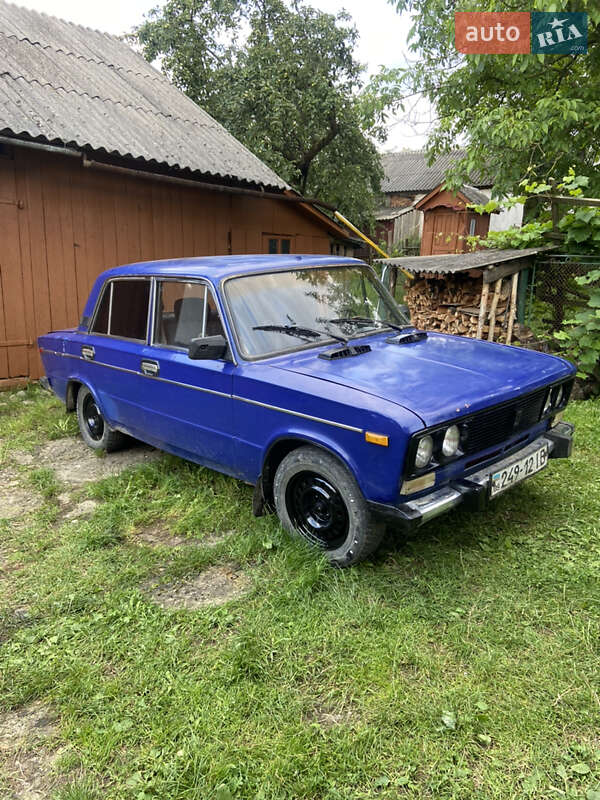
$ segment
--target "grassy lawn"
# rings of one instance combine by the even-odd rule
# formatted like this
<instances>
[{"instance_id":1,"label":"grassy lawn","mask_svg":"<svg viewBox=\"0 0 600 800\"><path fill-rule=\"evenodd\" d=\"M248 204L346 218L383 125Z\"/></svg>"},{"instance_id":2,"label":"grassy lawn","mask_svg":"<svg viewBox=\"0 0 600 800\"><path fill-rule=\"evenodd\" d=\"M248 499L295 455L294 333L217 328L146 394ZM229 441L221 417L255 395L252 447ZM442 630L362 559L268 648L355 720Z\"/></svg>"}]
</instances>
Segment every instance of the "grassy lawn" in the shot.
<instances>
[{"instance_id":1,"label":"grassy lawn","mask_svg":"<svg viewBox=\"0 0 600 800\"><path fill-rule=\"evenodd\" d=\"M75 422L49 394L30 388L27 400L0 394L0 475L16 475L21 488L39 496L38 508L0 524L0 730L20 710L47 708L56 718L43 750L53 754L49 795L65 800L162 798L166 800L425 798L600 798L600 402L573 403L565 417L577 424L575 458L551 463L546 471L498 499L487 514L453 513L429 524L411 539L391 534L373 560L348 571L335 571L280 530L275 517L251 517L251 487L169 456L73 490L74 502L96 500L91 516L67 519L61 505L70 487L59 484L51 468L14 457L76 432ZM189 609L165 608L151 600L149 585L187 585L211 567L237 571L246 580L246 592L225 604ZM0 795L11 797L11 753L5 739ZM146 542L142 533L159 526L181 544Z\"/></svg>"}]
</instances>

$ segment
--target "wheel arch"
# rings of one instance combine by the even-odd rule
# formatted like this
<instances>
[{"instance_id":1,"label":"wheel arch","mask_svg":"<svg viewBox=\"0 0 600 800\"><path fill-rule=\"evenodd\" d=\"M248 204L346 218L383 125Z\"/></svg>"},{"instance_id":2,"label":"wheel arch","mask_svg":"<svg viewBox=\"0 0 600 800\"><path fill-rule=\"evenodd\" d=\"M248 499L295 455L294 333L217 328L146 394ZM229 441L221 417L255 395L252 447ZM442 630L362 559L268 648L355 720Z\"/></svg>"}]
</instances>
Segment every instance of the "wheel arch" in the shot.
<instances>
[{"instance_id":1,"label":"wheel arch","mask_svg":"<svg viewBox=\"0 0 600 800\"><path fill-rule=\"evenodd\" d=\"M84 385L82 381L78 379L70 379L67 384L65 399L66 409L69 412L73 412L76 410L77 398L78 393L81 387Z\"/></svg>"},{"instance_id":2,"label":"wheel arch","mask_svg":"<svg viewBox=\"0 0 600 800\"><path fill-rule=\"evenodd\" d=\"M358 483L356 473L351 463L336 448L325 442L316 440L296 433L290 433L276 439L267 447L263 461L261 473L255 492L255 512L263 513L263 509L274 511L273 485L276 471L283 459L291 452L304 446L310 446L323 451L334 457L337 461L349 471Z\"/></svg>"},{"instance_id":3,"label":"wheel arch","mask_svg":"<svg viewBox=\"0 0 600 800\"><path fill-rule=\"evenodd\" d=\"M80 377L74 376L68 380L66 395L66 403L67 411L76 411L77 407L77 398L82 388L86 388L90 393L103 416L112 428L112 424L108 419L103 405L100 400L96 391L87 381Z\"/></svg>"}]
</instances>

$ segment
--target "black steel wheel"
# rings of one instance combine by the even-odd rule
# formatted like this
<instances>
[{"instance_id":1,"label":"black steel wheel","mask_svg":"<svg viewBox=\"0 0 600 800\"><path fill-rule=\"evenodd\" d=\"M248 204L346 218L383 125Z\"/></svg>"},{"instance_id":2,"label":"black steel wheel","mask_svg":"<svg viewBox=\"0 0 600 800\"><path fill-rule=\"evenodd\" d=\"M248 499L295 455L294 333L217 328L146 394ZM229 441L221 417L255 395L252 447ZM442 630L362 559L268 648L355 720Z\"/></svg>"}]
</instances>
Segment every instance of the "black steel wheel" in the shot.
<instances>
[{"instance_id":1,"label":"black steel wheel","mask_svg":"<svg viewBox=\"0 0 600 800\"><path fill-rule=\"evenodd\" d=\"M347 538L349 523L348 512L339 491L327 480L317 473L307 471L296 474L289 482L286 488L286 506L293 525L299 531L310 541L320 547L329 550L338 548Z\"/></svg>"},{"instance_id":2,"label":"black steel wheel","mask_svg":"<svg viewBox=\"0 0 600 800\"><path fill-rule=\"evenodd\" d=\"M105 427L103 418L97 405L92 395L88 392L85 397L83 404L83 417L87 427L88 435L95 441L101 441Z\"/></svg>"},{"instance_id":3,"label":"black steel wheel","mask_svg":"<svg viewBox=\"0 0 600 800\"><path fill-rule=\"evenodd\" d=\"M80 386L77 395L77 416L80 432L85 443L93 449L110 452L123 447L127 437L123 434L110 428L106 422L98 405L91 391L85 386Z\"/></svg>"},{"instance_id":4,"label":"black steel wheel","mask_svg":"<svg viewBox=\"0 0 600 800\"><path fill-rule=\"evenodd\" d=\"M365 558L378 547L384 532L384 526L372 517L362 494L352 474L340 461L328 452L312 446L301 446L289 453L278 466L273 485L273 495L277 512L283 527L289 532L300 537L322 550L332 565L339 567L347 567L357 563Z\"/></svg>"}]
</instances>

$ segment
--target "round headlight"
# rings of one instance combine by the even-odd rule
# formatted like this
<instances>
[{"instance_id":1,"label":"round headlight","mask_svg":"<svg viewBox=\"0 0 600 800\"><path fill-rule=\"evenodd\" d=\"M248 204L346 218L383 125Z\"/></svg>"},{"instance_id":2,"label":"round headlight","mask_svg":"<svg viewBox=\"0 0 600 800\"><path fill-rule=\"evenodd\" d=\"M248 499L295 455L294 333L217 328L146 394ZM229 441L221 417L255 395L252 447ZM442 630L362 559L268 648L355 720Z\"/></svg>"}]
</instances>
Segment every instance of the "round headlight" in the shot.
<instances>
[{"instance_id":1,"label":"round headlight","mask_svg":"<svg viewBox=\"0 0 600 800\"><path fill-rule=\"evenodd\" d=\"M415 468L420 469L425 468L431 460L433 449L433 441L431 435L424 435L419 441L415 458Z\"/></svg>"},{"instance_id":2,"label":"round headlight","mask_svg":"<svg viewBox=\"0 0 600 800\"><path fill-rule=\"evenodd\" d=\"M546 398L543 409L542 414L544 416L549 412L552 406L552 393L549 391L546 397Z\"/></svg>"},{"instance_id":3,"label":"round headlight","mask_svg":"<svg viewBox=\"0 0 600 800\"><path fill-rule=\"evenodd\" d=\"M554 388L552 392L552 405L554 408L558 407L562 404L564 397L564 389L562 385Z\"/></svg>"},{"instance_id":4,"label":"round headlight","mask_svg":"<svg viewBox=\"0 0 600 800\"><path fill-rule=\"evenodd\" d=\"M452 457L457 453L460 442L460 433L459 428L455 425L448 428L445 434L442 446L442 452L445 457Z\"/></svg>"}]
</instances>

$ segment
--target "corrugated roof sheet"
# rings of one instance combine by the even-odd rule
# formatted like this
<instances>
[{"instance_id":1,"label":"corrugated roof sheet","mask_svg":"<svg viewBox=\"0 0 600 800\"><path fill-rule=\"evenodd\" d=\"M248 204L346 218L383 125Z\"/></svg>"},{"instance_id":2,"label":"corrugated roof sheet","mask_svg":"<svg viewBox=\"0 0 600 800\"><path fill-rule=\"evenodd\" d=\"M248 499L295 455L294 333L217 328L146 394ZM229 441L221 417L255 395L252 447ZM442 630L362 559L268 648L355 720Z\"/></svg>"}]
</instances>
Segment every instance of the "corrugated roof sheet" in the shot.
<instances>
[{"instance_id":1,"label":"corrugated roof sheet","mask_svg":"<svg viewBox=\"0 0 600 800\"><path fill-rule=\"evenodd\" d=\"M381 189L383 193L398 192L428 193L444 181L446 172L456 160L461 159L465 151L457 150L452 153L440 156L432 165L428 166L425 151L406 151L394 153L385 153L381 155L384 177ZM492 186L493 180L488 176L479 174L471 176L471 185L479 188Z\"/></svg>"},{"instance_id":2,"label":"corrugated roof sheet","mask_svg":"<svg viewBox=\"0 0 600 800\"><path fill-rule=\"evenodd\" d=\"M479 205L485 205L489 200L488 196L475 187L465 184L460 188L462 193L471 203Z\"/></svg>"},{"instance_id":3,"label":"corrugated roof sheet","mask_svg":"<svg viewBox=\"0 0 600 800\"><path fill-rule=\"evenodd\" d=\"M49 142L80 147L209 175L268 187L287 188L287 184L209 115L169 82L167 78L116 37L26 9L0 0L0 133L31 137Z\"/></svg>"},{"instance_id":4,"label":"corrugated roof sheet","mask_svg":"<svg viewBox=\"0 0 600 800\"><path fill-rule=\"evenodd\" d=\"M389 264L400 267L415 274L429 272L445 274L489 267L504 262L529 257L545 251L555 249L556 245L549 245L535 248L517 249L508 249L500 250L488 249L459 254L448 254L427 256L401 257L386 259L376 259L377 263Z\"/></svg>"},{"instance_id":5,"label":"corrugated roof sheet","mask_svg":"<svg viewBox=\"0 0 600 800\"><path fill-rule=\"evenodd\" d=\"M405 207L392 207L386 206L378 208L374 213L374 219L381 221L395 219L411 211L415 211L415 206L412 204Z\"/></svg>"}]
</instances>

